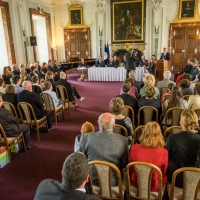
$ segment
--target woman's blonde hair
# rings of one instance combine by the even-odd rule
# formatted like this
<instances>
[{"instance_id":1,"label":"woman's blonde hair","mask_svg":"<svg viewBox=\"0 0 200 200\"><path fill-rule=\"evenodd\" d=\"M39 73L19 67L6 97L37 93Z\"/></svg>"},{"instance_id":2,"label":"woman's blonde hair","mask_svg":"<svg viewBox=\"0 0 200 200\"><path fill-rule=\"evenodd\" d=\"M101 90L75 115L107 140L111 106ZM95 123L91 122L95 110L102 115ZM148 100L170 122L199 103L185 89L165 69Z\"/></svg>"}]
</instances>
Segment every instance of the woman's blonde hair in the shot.
<instances>
[{"instance_id":1,"label":"woman's blonde hair","mask_svg":"<svg viewBox=\"0 0 200 200\"><path fill-rule=\"evenodd\" d=\"M122 111L124 107L124 103L123 99L119 97L114 97L116 98L111 99L109 106L109 108L112 114L116 115L121 114Z\"/></svg>"},{"instance_id":2,"label":"woman's blonde hair","mask_svg":"<svg viewBox=\"0 0 200 200\"><path fill-rule=\"evenodd\" d=\"M87 121L82 125L81 130L81 132L82 134L92 132L96 131L95 130L93 124Z\"/></svg>"},{"instance_id":3,"label":"woman's blonde hair","mask_svg":"<svg viewBox=\"0 0 200 200\"><path fill-rule=\"evenodd\" d=\"M192 110L187 110L183 111L181 115L181 119L180 123L184 131L185 130L191 132L195 132L198 128L199 130L198 118L197 114Z\"/></svg>"},{"instance_id":4,"label":"woman's blonde hair","mask_svg":"<svg viewBox=\"0 0 200 200\"><path fill-rule=\"evenodd\" d=\"M151 98L154 97L156 90L155 86L151 85L147 85L145 88L145 97Z\"/></svg>"},{"instance_id":5,"label":"woman's blonde hair","mask_svg":"<svg viewBox=\"0 0 200 200\"><path fill-rule=\"evenodd\" d=\"M151 74L147 74L144 79L144 84L147 85L155 85L155 77Z\"/></svg>"},{"instance_id":6,"label":"woman's blonde hair","mask_svg":"<svg viewBox=\"0 0 200 200\"><path fill-rule=\"evenodd\" d=\"M156 148L160 147L163 148L165 144L161 130L161 129L158 123L156 122L150 122L146 124L142 134L139 139L140 142L143 146L152 148Z\"/></svg>"},{"instance_id":7,"label":"woman's blonde hair","mask_svg":"<svg viewBox=\"0 0 200 200\"><path fill-rule=\"evenodd\" d=\"M134 79L135 81L135 72L136 71L132 70L128 73L128 77Z\"/></svg>"}]
</instances>

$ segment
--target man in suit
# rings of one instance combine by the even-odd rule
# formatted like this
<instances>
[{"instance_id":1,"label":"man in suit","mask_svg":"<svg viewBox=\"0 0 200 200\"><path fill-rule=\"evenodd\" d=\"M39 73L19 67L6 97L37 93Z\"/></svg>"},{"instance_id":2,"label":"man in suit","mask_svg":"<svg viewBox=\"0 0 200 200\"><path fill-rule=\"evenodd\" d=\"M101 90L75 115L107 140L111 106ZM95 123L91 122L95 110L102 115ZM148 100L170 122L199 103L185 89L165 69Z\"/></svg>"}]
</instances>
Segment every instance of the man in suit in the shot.
<instances>
[{"instance_id":1,"label":"man in suit","mask_svg":"<svg viewBox=\"0 0 200 200\"><path fill-rule=\"evenodd\" d=\"M117 68L119 66L119 62L116 58L116 56L112 57L111 58L110 56L109 61L107 65L109 67L113 67Z\"/></svg>"},{"instance_id":2,"label":"man in suit","mask_svg":"<svg viewBox=\"0 0 200 200\"><path fill-rule=\"evenodd\" d=\"M26 148L29 149L33 146L32 145L30 142L30 127L28 125L22 124L18 124L17 121L16 117L8 110L4 108L2 108L3 104L3 100L1 94L0 97L0 123L2 126L5 132L7 137L13 137L17 136L23 132Z\"/></svg>"},{"instance_id":3,"label":"man in suit","mask_svg":"<svg viewBox=\"0 0 200 200\"><path fill-rule=\"evenodd\" d=\"M46 179L41 182L38 187L35 195L34 200L46 200L44 199L53 200L59 200L63 199L70 200L100 200L100 198L96 196L92 195L85 194L85 191L86 192L84 187L89 178L89 169L88 162L86 156L82 153L72 153L72 154L68 156L64 162L61 174L62 174L62 182L57 181L52 179Z\"/></svg>"},{"instance_id":4,"label":"man in suit","mask_svg":"<svg viewBox=\"0 0 200 200\"><path fill-rule=\"evenodd\" d=\"M98 57L100 58L95 62L95 66L98 67L105 67L105 62L104 62L102 57Z\"/></svg>"},{"instance_id":5,"label":"man in suit","mask_svg":"<svg viewBox=\"0 0 200 200\"><path fill-rule=\"evenodd\" d=\"M129 158L128 151L128 138L125 137L121 135L114 133L113 132L113 128L115 123L115 119L113 115L110 113L104 113L99 116L98 122L99 126L99 130L98 132L90 133L83 134L81 138L80 145L80 152L84 152L88 159L88 161L99 160L106 161L115 164L121 171L125 168L128 163ZM96 174L93 169L92 171L93 183L94 185L98 185L98 182ZM112 184L113 186L117 184L117 178L113 173L112 175Z\"/></svg>"},{"instance_id":6,"label":"man in suit","mask_svg":"<svg viewBox=\"0 0 200 200\"><path fill-rule=\"evenodd\" d=\"M52 125L52 116L50 111L44 110L43 105L40 98L37 93L32 92L32 85L30 81L24 81L22 87L23 85L23 91L17 94L17 99L18 103L21 102L26 102L32 105L34 111L37 119L40 119L44 117L45 115L47 118L48 127L49 131L50 131L54 129Z\"/></svg>"},{"instance_id":7,"label":"man in suit","mask_svg":"<svg viewBox=\"0 0 200 200\"><path fill-rule=\"evenodd\" d=\"M165 60L169 61L170 59L170 55L168 51L167 53L167 48L165 47L164 46L163 51L161 54L160 60Z\"/></svg>"},{"instance_id":8,"label":"man in suit","mask_svg":"<svg viewBox=\"0 0 200 200\"><path fill-rule=\"evenodd\" d=\"M128 76L128 75L131 70L135 70L136 68L133 57L133 51L135 51L131 48L130 48L128 53L125 54L125 59L126 63L125 67L127 71L127 78Z\"/></svg>"}]
</instances>

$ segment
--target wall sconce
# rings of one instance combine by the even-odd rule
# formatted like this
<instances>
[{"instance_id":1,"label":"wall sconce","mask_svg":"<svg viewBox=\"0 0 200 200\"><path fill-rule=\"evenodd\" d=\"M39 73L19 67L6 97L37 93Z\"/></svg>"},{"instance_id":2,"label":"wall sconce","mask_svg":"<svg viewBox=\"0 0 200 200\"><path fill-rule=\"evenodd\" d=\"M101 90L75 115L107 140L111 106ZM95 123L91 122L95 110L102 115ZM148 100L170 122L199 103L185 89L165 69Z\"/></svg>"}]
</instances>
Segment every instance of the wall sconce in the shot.
<instances>
[{"instance_id":1,"label":"wall sconce","mask_svg":"<svg viewBox=\"0 0 200 200\"><path fill-rule=\"evenodd\" d=\"M176 31L174 30L172 34L173 34L174 38L176 35Z\"/></svg>"},{"instance_id":2,"label":"wall sconce","mask_svg":"<svg viewBox=\"0 0 200 200\"><path fill-rule=\"evenodd\" d=\"M200 32L199 31L197 28L196 33L197 37L198 36Z\"/></svg>"},{"instance_id":3,"label":"wall sconce","mask_svg":"<svg viewBox=\"0 0 200 200\"><path fill-rule=\"evenodd\" d=\"M88 56L88 51L86 49L86 56Z\"/></svg>"},{"instance_id":4,"label":"wall sconce","mask_svg":"<svg viewBox=\"0 0 200 200\"><path fill-rule=\"evenodd\" d=\"M196 54L198 51L197 47L196 49L195 47L194 53Z\"/></svg>"},{"instance_id":5,"label":"wall sconce","mask_svg":"<svg viewBox=\"0 0 200 200\"><path fill-rule=\"evenodd\" d=\"M70 57L71 54L70 50L68 53L69 57Z\"/></svg>"},{"instance_id":6,"label":"wall sconce","mask_svg":"<svg viewBox=\"0 0 200 200\"><path fill-rule=\"evenodd\" d=\"M67 35L67 39L69 42L69 35Z\"/></svg>"},{"instance_id":7,"label":"wall sconce","mask_svg":"<svg viewBox=\"0 0 200 200\"><path fill-rule=\"evenodd\" d=\"M85 38L87 41L88 37L88 36L89 35L85 34Z\"/></svg>"},{"instance_id":8,"label":"wall sconce","mask_svg":"<svg viewBox=\"0 0 200 200\"><path fill-rule=\"evenodd\" d=\"M172 52L174 55L175 52L174 48L173 48Z\"/></svg>"}]
</instances>

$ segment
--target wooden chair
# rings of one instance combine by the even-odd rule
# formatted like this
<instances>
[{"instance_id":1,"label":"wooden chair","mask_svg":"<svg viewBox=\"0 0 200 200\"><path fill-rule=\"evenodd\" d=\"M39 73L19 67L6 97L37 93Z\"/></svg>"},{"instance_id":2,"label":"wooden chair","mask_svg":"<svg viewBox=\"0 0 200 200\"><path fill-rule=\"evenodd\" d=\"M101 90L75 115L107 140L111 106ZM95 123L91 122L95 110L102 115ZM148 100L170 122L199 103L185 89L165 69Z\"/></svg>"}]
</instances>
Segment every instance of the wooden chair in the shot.
<instances>
[{"instance_id":1,"label":"wooden chair","mask_svg":"<svg viewBox=\"0 0 200 200\"><path fill-rule=\"evenodd\" d=\"M54 105L53 98L47 93L41 93L40 95L41 99L44 103L45 107L45 109L51 111L53 114L56 125L57 125L57 121L60 114L62 114L63 120L64 118L64 112L63 114L64 109L63 105L60 105L56 107Z\"/></svg>"},{"instance_id":2,"label":"wooden chair","mask_svg":"<svg viewBox=\"0 0 200 200\"><path fill-rule=\"evenodd\" d=\"M7 151L8 151L9 162L11 165L11 151L10 153L11 148L12 148L17 144L22 143L25 151L26 151L25 143L23 133L20 133L18 136L14 137L7 137L5 132L1 124L0 125L0 144L6 146Z\"/></svg>"},{"instance_id":3,"label":"wooden chair","mask_svg":"<svg viewBox=\"0 0 200 200\"><path fill-rule=\"evenodd\" d=\"M165 141L166 141L169 134L174 134L178 133L182 131L182 127L180 126L172 126L168 128L164 131L164 137Z\"/></svg>"},{"instance_id":4,"label":"wooden chair","mask_svg":"<svg viewBox=\"0 0 200 200\"><path fill-rule=\"evenodd\" d=\"M179 126L180 124L180 122L181 114L184 109L183 109L179 107L175 107L168 109L165 116L165 122L164 129L165 131L168 125L173 126ZM171 120L170 125L169 122L170 118Z\"/></svg>"},{"instance_id":5,"label":"wooden chair","mask_svg":"<svg viewBox=\"0 0 200 200\"><path fill-rule=\"evenodd\" d=\"M57 85L56 88L56 93L59 99L64 102L64 107L69 110L68 111L69 113L70 103L69 105L70 102L69 101L67 89L63 86L61 85ZM75 108L76 110L76 107Z\"/></svg>"},{"instance_id":6,"label":"wooden chair","mask_svg":"<svg viewBox=\"0 0 200 200\"><path fill-rule=\"evenodd\" d=\"M48 128L46 116L44 116L44 117L40 119L36 119L35 113L32 107L29 103L25 102L21 102L19 103L18 104L18 109L19 111L22 124L25 124L35 127L37 132L38 141L40 141L40 137L39 128L44 126L45 125L48 132Z\"/></svg>"},{"instance_id":7,"label":"wooden chair","mask_svg":"<svg viewBox=\"0 0 200 200\"><path fill-rule=\"evenodd\" d=\"M134 131L133 136L132 134L133 143L135 144L139 142L139 138L143 131L145 127L145 125L140 125L142 126L138 126Z\"/></svg>"},{"instance_id":8,"label":"wooden chair","mask_svg":"<svg viewBox=\"0 0 200 200\"><path fill-rule=\"evenodd\" d=\"M135 117L133 108L129 106L125 105L124 104L124 109L123 109L121 114L125 116L125 117L129 117L131 119L132 123L133 129L135 129Z\"/></svg>"},{"instance_id":9,"label":"wooden chair","mask_svg":"<svg viewBox=\"0 0 200 200\"><path fill-rule=\"evenodd\" d=\"M101 198L104 199L121 200L125 199L123 198L125 189L125 185L122 183L120 170L114 164L104 161L95 160L90 162L89 161L90 173L89 171L90 177L90 182L92 194L97 195ZM92 182L94 174L96 174L98 180L99 186L96 186L92 184ZM111 179L113 175L116 176L117 181L117 185L116 186L112 186L112 181Z\"/></svg>"},{"instance_id":10,"label":"wooden chair","mask_svg":"<svg viewBox=\"0 0 200 200\"><path fill-rule=\"evenodd\" d=\"M192 94L188 95L184 95L182 98L188 102L189 98L191 95Z\"/></svg>"},{"instance_id":11,"label":"wooden chair","mask_svg":"<svg viewBox=\"0 0 200 200\"><path fill-rule=\"evenodd\" d=\"M8 110L10 110L15 117L16 117L18 122L20 122L20 119L14 106L12 103L4 101L3 103L3 107Z\"/></svg>"},{"instance_id":12,"label":"wooden chair","mask_svg":"<svg viewBox=\"0 0 200 200\"><path fill-rule=\"evenodd\" d=\"M127 165L126 170L127 182L126 186L127 199L130 200L130 197L140 199L149 199L147 200L153 199L162 200L162 197L164 188L162 188L162 173L160 169L156 166L152 164L143 162L137 162L139 161L135 162L132 162ZM159 183L158 188L159 186L158 192L150 192L151 186L152 175L153 171L156 171L158 175L158 179ZM133 171L136 173L137 177L137 182L138 188L134 187L130 181L130 172Z\"/></svg>"},{"instance_id":13,"label":"wooden chair","mask_svg":"<svg viewBox=\"0 0 200 200\"><path fill-rule=\"evenodd\" d=\"M160 88L160 94L161 98L167 91L168 93L168 87L166 86L164 86Z\"/></svg>"},{"instance_id":14,"label":"wooden chair","mask_svg":"<svg viewBox=\"0 0 200 200\"><path fill-rule=\"evenodd\" d=\"M127 129L123 126L118 124L115 124L113 130L113 132L124 136L128 138L128 133Z\"/></svg>"},{"instance_id":15,"label":"wooden chair","mask_svg":"<svg viewBox=\"0 0 200 200\"><path fill-rule=\"evenodd\" d=\"M199 200L200 198L200 168L186 167L182 167L184 168L177 169L174 173L172 179L172 183L167 186L169 197L170 195L170 200ZM183 188L176 187L175 185L176 177L181 173L183 173Z\"/></svg>"},{"instance_id":16,"label":"wooden chair","mask_svg":"<svg viewBox=\"0 0 200 200\"><path fill-rule=\"evenodd\" d=\"M153 121L157 121L158 123L158 110L156 108L149 106L144 106L140 108L138 112L138 126L148 124L146 123ZM142 125L141 123L141 116L143 116L144 121ZM154 118L155 115L155 120Z\"/></svg>"}]
</instances>

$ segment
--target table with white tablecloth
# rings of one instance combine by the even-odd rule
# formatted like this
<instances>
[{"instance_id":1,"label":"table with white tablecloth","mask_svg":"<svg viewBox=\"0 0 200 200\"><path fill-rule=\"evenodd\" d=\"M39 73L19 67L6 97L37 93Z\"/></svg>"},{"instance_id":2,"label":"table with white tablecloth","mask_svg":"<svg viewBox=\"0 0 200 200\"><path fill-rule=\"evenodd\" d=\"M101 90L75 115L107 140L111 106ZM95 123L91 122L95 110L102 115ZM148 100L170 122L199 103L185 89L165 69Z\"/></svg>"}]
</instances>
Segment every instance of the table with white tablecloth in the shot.
<instances>
[{"instance_id":1,"label":"table with white tablecloth","mask_svg":"<svg viewBox=\"0 0 200 200\"><path fill-rule=\"evenodd\" d=\"M124 67L117 67L119 68L109 67L102 68L100 67L91 67L93 68L88 68L88 81L124 81L126 77L126 71Z\"/></svg>"}]
</instances>

